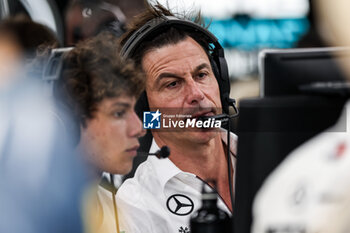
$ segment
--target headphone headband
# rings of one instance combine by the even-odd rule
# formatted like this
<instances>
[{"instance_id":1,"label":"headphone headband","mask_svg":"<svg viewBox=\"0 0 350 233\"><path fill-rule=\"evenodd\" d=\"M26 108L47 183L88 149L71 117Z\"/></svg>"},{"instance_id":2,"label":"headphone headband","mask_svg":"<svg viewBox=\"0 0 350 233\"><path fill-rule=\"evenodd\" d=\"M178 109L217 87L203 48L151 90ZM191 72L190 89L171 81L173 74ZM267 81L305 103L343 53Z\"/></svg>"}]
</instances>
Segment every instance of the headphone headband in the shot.
<instances>
[{"instance_id":1,"label":"headphone headband","mask_svg":"<svg viewBox=\"0 0 350 233\"><path fill-rule=\"evenodd\" d=\"M159 28L174 26L185 31L197 31L203 34L208 42L213 44L217 52L217 56L223 56L223 48L219 43L217 38L210 32L202 27L191 21L183 19L179 19L173 16L164 16L158 17L153 19L149 21L135 32L132 35L126 42L121 50L121 56L125 58L127 57L131 57L134 53L136 49L142 41L153 33L158 31Z\"/></svg>"}]
</instances>

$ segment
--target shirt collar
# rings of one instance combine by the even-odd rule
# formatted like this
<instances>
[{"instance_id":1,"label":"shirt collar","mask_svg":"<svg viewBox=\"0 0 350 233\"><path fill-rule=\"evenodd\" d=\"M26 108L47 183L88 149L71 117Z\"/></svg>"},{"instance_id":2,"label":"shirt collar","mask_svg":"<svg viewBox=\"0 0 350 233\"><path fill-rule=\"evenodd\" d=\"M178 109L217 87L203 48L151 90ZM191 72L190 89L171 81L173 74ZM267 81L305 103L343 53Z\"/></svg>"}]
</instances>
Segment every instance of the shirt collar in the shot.
<instances>
[{"instance_id":1,"label":"shirt collar","mask_svg":"<svg viewBox=\"0 0 350 233\"><path fill-rule=\"evenodd\" d=\"M147 161L151 163L153 167L160 182L162 188L163 190L165 186L168 181L179 174L185 174L190 175L194 177L196 177L196 175L191 173L185 172L184 172L180 169L168 158L163 159L159 159L155 156L148 156ZM234 133L230 133L230 147L231 157L235 158L237 145L237 137ZM154 153L160 149L153 137L151 146L149 151L150 153ZM226 144L227 144L227 130L223 129L220 129L221 137L222 141ZM235 159L234 159L232 159L232 163L235 168Z\"/></svg>"},{"instance_id":2,"label":"shirt collar","mask_svg":"<svg viewBox=\"0 0 350 233\"><path fill-rule=\"evenodd\" d=\"M151 163L153 167L160 182L162 189L164 189L166 183L172 178L177 175L181 173L183 173L169 158L159 159L155 156L148 156L147 161ZM152 144L149 153L154 153L160 149L153 137L152 142Z\"/></svg>"}]
</instances>

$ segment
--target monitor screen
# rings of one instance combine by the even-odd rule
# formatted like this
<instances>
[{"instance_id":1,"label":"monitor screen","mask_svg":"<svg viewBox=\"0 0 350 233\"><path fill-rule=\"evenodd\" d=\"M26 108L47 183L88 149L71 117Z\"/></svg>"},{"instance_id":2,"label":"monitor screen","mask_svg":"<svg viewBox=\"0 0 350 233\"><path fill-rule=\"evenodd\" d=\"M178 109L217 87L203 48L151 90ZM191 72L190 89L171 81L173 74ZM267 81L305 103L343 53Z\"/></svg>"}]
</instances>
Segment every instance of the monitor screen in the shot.
<instances>
[{"instance_id":1,"label":"monitor screen","mask_svg":"<svg viewBox=\"0 0 350 233\"><path fill-rule=\"evenodd\" d=\"M350 64L350 48L334 47L332 48L318 48L296 49L274 49L262 50L259 55L260 92L260 97L269 96L277 96L292 95L300 93L303 86L320 82L326 83L327 82L344 82L344 76L339 67L339 62L346 62Z\"/></svg>"}]
</instances>

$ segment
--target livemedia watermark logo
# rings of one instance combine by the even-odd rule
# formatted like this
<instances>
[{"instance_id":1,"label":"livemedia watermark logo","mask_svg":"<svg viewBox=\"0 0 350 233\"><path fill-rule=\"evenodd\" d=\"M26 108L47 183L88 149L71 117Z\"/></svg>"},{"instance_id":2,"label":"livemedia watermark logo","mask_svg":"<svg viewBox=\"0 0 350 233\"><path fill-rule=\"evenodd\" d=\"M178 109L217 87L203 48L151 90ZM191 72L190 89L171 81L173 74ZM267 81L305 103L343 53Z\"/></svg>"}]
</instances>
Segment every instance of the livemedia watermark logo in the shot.
<instances>
[{"instance_id":1,"label":"livemedia watermark logo","mask_svg":"<svg viewBox=\"0 0 350 233\"><path fill-rule=\"evenodd\" d=\"M222 121L209 117L215 114L211 111L203 111L203 115L193 114L184 114L174 113L173 114L174 110L166 113L161 113L159 109L155 111L145 111L143 114L143 128L146 129L165 129L163 130L170 129L210 129L221 128Z\"/></svg>"}]
</instances>

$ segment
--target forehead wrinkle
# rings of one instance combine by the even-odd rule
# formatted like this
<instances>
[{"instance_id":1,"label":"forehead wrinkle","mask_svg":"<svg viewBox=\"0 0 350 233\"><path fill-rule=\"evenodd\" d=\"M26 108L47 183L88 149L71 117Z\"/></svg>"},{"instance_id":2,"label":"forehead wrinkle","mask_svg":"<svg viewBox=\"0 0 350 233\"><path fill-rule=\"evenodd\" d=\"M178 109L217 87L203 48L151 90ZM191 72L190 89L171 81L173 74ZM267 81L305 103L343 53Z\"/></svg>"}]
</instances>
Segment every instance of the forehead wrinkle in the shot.
<instances>
[{"instance_id":1,"label":"forehead wrinkle","mask_svg":"<svg viewBox=\"0 0 350 233\"><path fill-rule=\"evenodd\" d=\"M151 66L147 66L149 67L148 70L150 72L157 73L157 76L159 76L159 73L165 71L163 72L178 74L182 74L178 71L183 70L185 69L178 67L177 68L179 60L180 60L181 67L182 66L185 64L181 64L181 60L182 62L184 59L184 57L181 57L177 58L173 56L166 56L164 55L160 57L157 57L157 59L149 59L149 62L147 63L151 63ZM155 57L157 56L152 56Z\"/></svg>"},{"instance_id":2,"label":"forehead wrinkle","mask_svg":"<svg viewBox=\"0 0 350 233\"><path fill-rule=\"evenodd\" d=\"M178 43L167 45L159 48L153 49L144 54L142 61L142 66L147 75L147 79L155 81L163 72L176 74L177 76L181 76L183 77L189 73L193 73L198 66L203 63L207 63L210 64L208 57L203 48L196 42L192 38L188 38ZM147 81L147 86L150 87L151 83ZM178 51L180 50L184 50L184 53Z\"/></svg>"},{"instance_id":3,"label":"forehead wrinkle","mask_svg":"<svg viewBox=\"0 0 350 233\"><path fill-rule=\"evenodd\" d=\"M151 89L155 88L161 79L158 78L162 76L162 74L173 74L173 78L174 77L180 78L186 75L186 72L182 64L180 69L175 63L175 65L171 65L172 61L164 60L160 58L159 60L153 61L155 60L151 61L148 62L147 70L145 70L147 77L148 81L146 83L147 86ZM145 63L145 67L146 65L147 63ZM172 60L174 59L169 59Z\"/></svg>"},{"instance_id":4,"label":"forehead wrinkle","mask_svg":"<svg viewBox=\"0 0 350 233\"><path fill-rule=\"evenodd\" d=\"M148 69L146 72L149 74L153 74L154 77L155 75L155 79L159 77L163 74L166 73L170 73L175 75L176 76L182 77L189 73L192 73L198 71L199 67L202 68L206 68L204 67L210 68L209 62L203 61L199 64L196 64L200 62L198 58L191 59L192 55L191 57L181 58L174 60L176 59L170 59L170 61L161 59L160 58L161 62L155 62L149 66L148 65ZM180 62L182 61L187 61L185 62ZM192 56L196 56L198 55L194 55Z\"/></svg>"}]
</instances>

